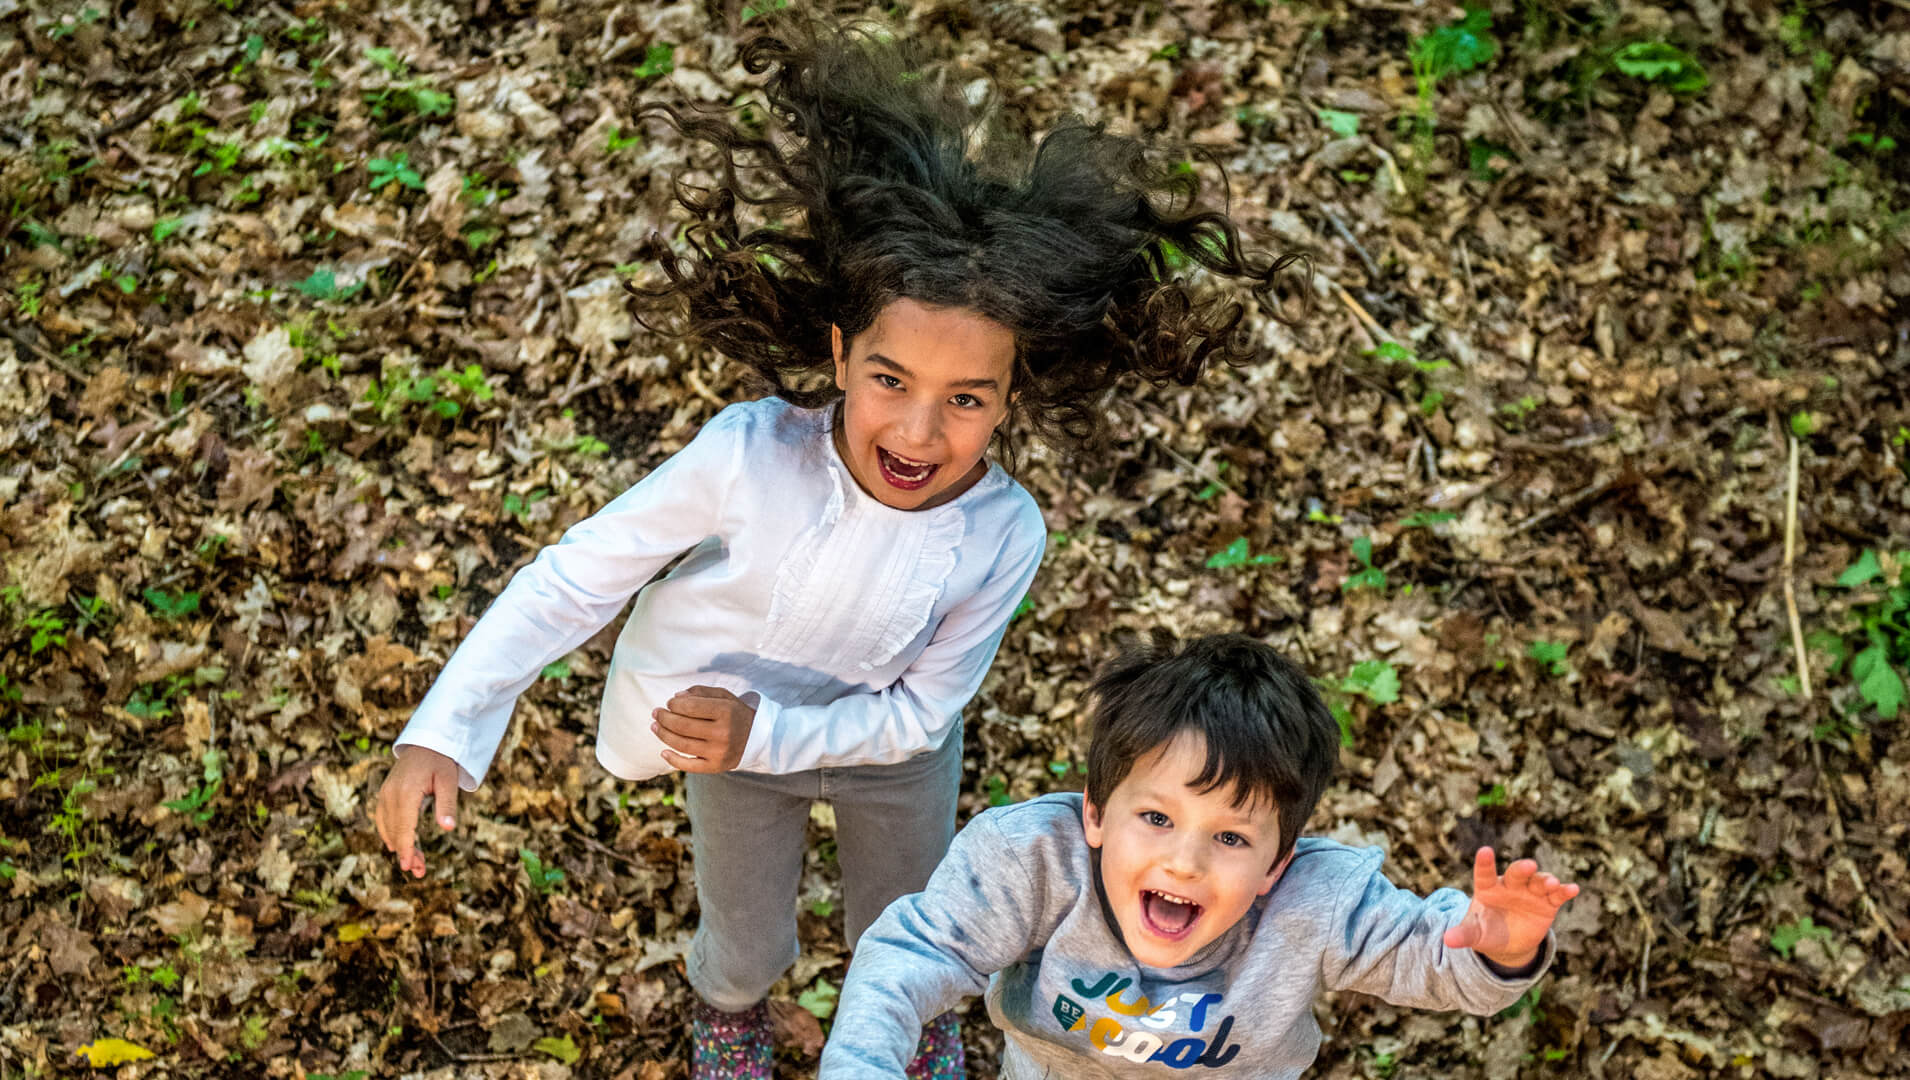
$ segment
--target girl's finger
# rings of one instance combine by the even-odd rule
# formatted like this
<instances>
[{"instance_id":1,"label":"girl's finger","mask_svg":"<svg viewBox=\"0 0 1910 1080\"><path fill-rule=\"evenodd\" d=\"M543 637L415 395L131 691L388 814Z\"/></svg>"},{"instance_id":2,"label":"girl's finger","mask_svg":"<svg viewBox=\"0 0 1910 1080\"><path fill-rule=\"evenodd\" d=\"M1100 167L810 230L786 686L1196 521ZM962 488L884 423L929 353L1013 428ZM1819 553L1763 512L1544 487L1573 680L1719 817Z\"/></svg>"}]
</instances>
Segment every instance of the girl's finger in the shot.
<instances>
[{"instance_id":1,"label":"girl's finger","mask_svg":"<svg viewBox=\"0 0 1910 1080\"><path fill-rule=\"evenodd\" d=\"M459 792L458 778L454 769L438 769L433 774L433 794L435 815L441 829L450 830L455 827Z\"/></svg>"},{"instance_id":2,"label":"girl's finger","mask_svg":"<svg viewBox=\"0 0 1910 1080\"><path fill-rule=\"evenodd\" d=\"M705 756L710 747L710 741L673 730L659 721L652 724L652 730L665 745L682 753Z\"/></svg>"},{"instance_id":3,"label":"girl's finger","mask_svg":"<svg viewBox=\"0 0 1910 1080\"><path fill-rule=\"evenodd\" d=\"M665 759L676 768L684 772L699 773L712 773L718 770L712 767L713 763L703 758L689 756L667 749L661 752Z\"/></svg>"},{"instance_id":4,"label":"girl's finger","mask_svg":"<svg viewBox=\"0 0 1910 1080\"><path fill-rule=\"evenodd\" d=\"M1504 880L1506 887L1517 890L1521 890L1528 887L1538 868L1535 861L1528 859L1522 859L1515 862L1508 867L1505 873Z\"/></svg>"},{"instance_id":5,"label":"girl's finger","mask_svg":"<svg viewBox=\"0 0 1910 1080\"><path fill-rule=\"evenodd\" d=\"M1473 891L1475 895L1497 885L1498 877L1494 852L1490 847L1480 847L1475 854Z\"/></svg>"}]
</instances>

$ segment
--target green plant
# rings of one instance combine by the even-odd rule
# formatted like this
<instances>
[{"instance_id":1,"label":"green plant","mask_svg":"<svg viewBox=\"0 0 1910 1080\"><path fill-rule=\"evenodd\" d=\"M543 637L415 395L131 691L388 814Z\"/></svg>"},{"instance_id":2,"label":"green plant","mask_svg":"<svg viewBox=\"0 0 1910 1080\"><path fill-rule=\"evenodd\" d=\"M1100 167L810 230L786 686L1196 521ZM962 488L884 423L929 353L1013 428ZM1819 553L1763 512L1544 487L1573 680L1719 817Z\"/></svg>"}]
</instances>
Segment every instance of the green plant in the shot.
<instances>
[{"instance_id":1,"label":"green plant","mask_svg":"<svg viewBox=\"0 0 1910 1080\"><path fill-rule=\"evenodd\" d=\"M1420 528L1431 528L1439 524L1456 520L1458 515L1454 512L1442 511L1417 511L1398 522L1400 527L1405 529Z\"/></svg>"},{"instance_id":2,"label":"green plant","mask_svg":"<svg viewBox=\"0 0 1910 1080\"><path fill-rule=\"evenodd\" d=\"M42 307L42 296L43 282L35 280L21 284L16 291L17 311L22 318L35 319L39 317Z\"/></svg>"},{"instance_id":3,"label":"green plant","mask_svg":"<svg viewBox=\"0 0 1910 1080\"><path fill-rule=\"evenodd\" d=\"M1352 543L1351 552L1363 568L1346 578L1342 585L1342 591L1348 591L1364 587L1369 587L1384 590L1388 580L1385 572L1375 566L1372 561L1372 539L1367 537L1358 537Z\"/></svg>"},{"instance_id":4,"label":"green plant","mask_svg":"<svg viewBox=\"0 0 1910 1080\"><path fill-rule=\"evenodd\" d=\"M1210 556L1204 565L1210 569L1229 569L1245 566L1270 565L1283 561L1283 556L1266 553L1255 555L1250 555L1249 541L1243 536L1237 538L1226 547Z\"/></svg>"},{"instance_id":5,"label":"green plant","mask_svg":"<svg viewBox=\"0 0 1910 1080\"><path fill-rule=\"evenodd\" d=\"M740 14L740 21L746 23L758 17L786 9L790 4L791 0L749 0L743 7Z\"/></svg>"},{"instance_id":6,"label":"green plant","mask_svg":"<svg viewBox=\"0 0 1910 1080\"><path fill-rule=\"evenodd\" d=\"M1836 584L1849 590L1881 583L1881 591L1873 601L1856 606L1851 613L1857 625L1848 632L1820 630L1807 637L1807 644L1831 655L1830 674L1836 674L1849 660L1849 677L1858 697L1884 719L1895 719L1906 698L1905 670L1910 670L1910 551L1894 555L1895 583L1878 552L1867 548L1839 577ZM1848 637L1857 636L1855 649Z\"/></svg>"},{"instance_id":7,"label":"green plant","mask_svg":"<svg viewBox=\"0 0 1910 1080\"><path fill-rule=\"evenodd\" d=\"M1528 645L1528 657L1540 663L1552 676L1564 676L1570 672L1571 668L1566 658L1569 650L1569 644L1564 642L1554 642L1541 640L1532 642Z\"/></svg>"},{"instance_id":8,"label":"green plant","mask_svg":"<svg viewBox=\"0 0 1910 1080\"><path fill-rule=\"evenodd\" d=\"M374 158L366 165L371 178L370 189L375 191L395 181L412 190L425 190L422 176L408 162L408 153L401 152L394 158Z\"/></svg>"},{"instance_id":9,"label":"green plant","mask_svg":"<svg viewBox=\"0 0 1910 1080\"><path fill-rule=\"evenodd\" d=\"M633 69L632 74L635 79L648 80L666 75L674 70L674 53L676 46L669 42L658 42L647 47L643 62ZM632 141L636 141L636 137L632 136Z\"/></svg>"},{"instance_id":10,"label":"green plant","mask_svg":"<svg viewBox=\"0 0 1910 1080\"><path fill-rule=\"evenodd\" d=\"M37 655L48 647L66 648L67 642L65 621L56 610L50 608L26 617L21 623L24 628L32 631L30 639L30 655Z\"/></svg>"},{"instance_id":11,"label":"green plant","mask_svg":"<svg viewBox=\"0 0 1910 1080\"><path fill-rule=\"evenodd\" d=\"M210 804L223 782L223 755L215 748L208 748L201 757L203 782L193 788L182 798L167 801L163 804L166 808L186 816L196 823L203 824L209 821L215 812Z\"/></svg>"},{"instance_id":12,"label":"green plant","mask_svg":"<svg viewBox=\"0 0 1910 1080\"><path fill-rule=\"evenodd\" d=\"M1398 700L1401 684L1397 672L1391 664L1383 660L1369 659L1356 664L1340 683L1338 688L1341 692L1365 697L1372 703L1381 705L1394 703Z\"/></svg>"},{"instance_id":13,"label":"green plant","mask_svg":"<svg viewBox=\"0 0 1910 1080\"><path fill-rule=\"evenodd\" d=\"M1708 87L1708 76L1701 63L1685 51L1667 43L1639 41L1624 45L1612 54L1612 65L1622 74L1661 86L1677 94L1696 94Z\"/></svg>"},{"instance_id":14,"label":"green plant","mask_svg":"<svg viewBox=\"0 0 1910 1080\"><path fill-rule=\"evenodd\" d=\"M307 278L295 284L296 291L315 300L330 302L348 300L364 288L364 282L358 282L342 288L338 286L335 271L328 267L318 267Z\"/></svg>"},{"instance_id":15,"label":"green plant","mask_svg":"<svg viewBox=\"0 0 1910 1080\"><path fill-rule=\"evenodd\" d=\"M540 674L540 679L556 681L564 681L570 678L572 674L572 669L566 660L560 659L544 666Z\"/></svg>"},{"instance_id":16,"label":"green plant","mask_svg":"<svg viewBox=\"0 0 1910 1080\"><path fill-rule=\"evenodd\" d=\"M833 1015L839 993L838 988L824 978L818 977L813 985L799 994L797 1004L820 1020L827 1020Z\"/></svg>"},{"instance_id":17,"label":"green plant","mask_svg":"<svg viewBox=\"0 0 1910 1080\"><path fill-rule=\"evenodd\" d=\"M175 622L197 612L200 606L200 596L198 592L149 588L142 590L142 595L157 617L167 622Z\"/></svg>"},{"instance_id":18,"label":"green plant","mask_svg":"<svg viewBox=\"0 0 1910 1080\"><path fill-rule=\"evenodd\" d=\"M545 862L529 848L520 849L519 855L529 884L541 896L546 896L561 887L565 877L564 871Z\"/></svg>"},{"instance_id":19,"label":"green plant","mask_svg":"<svg viewBox=\"0 0 1910 1080\"><path fill-rule=\"evenodd\" d=\"M529 526L529 512L531 507L549 497L548 489L538 487L524 495L514 492L507 493L502 502L502 508L504 513L517 519L520 525Z\"/></svg>"},{"instance_id":20,"label":"green plant","mask_svg":"<svg viewBox=\"0 0 1910 1080\"><path fill-rule=\"evenodd\" d=\"M1492 33L1492 15L1486 8L1469 6L1461 20L1414 39L1408 52L1415 82L1417 106L1415 112L1401 122L1414 139L1413 173L1421 178L1434 152L1436 86L1441 80L1473 70L1492 61L1497 56L1498 44Z\"/></svg>"},{"instance_id":21,"label":"green plant","mask_svg":"<svg viewBox=\"0 0 1910 1080\"><path fill-rule=\"evenodd\" d=\"M1006 806L1011 802L1006 779L1001 773L989 775L984 782L984 791L990 807Z\"/></svg>"},{"instance_id":22,"label":"green plant","mask_svg":"<svg viewBox=\"0 0 1910 1080\"><path fill-rule=\"evenodd\" d=\"M1326 108L1318 108L1315 113L1322 124L1337 138L1351 138L1358 134L1360 118L1359 114Z\"/></svg>"},{"instance_id":23,"label":"green plant","mask_svg":"<svg viewBox=\"0 0 1910 1080\"><path fill-rule=\"evenodd\" d=\"M1816 925L1811 917L1807 915L1791 923L1780 924L1772 929L1770 940L1770 946L1786 960L1791 960L1794 948L1803 940L1816 940L1829 945L1835 942L1832 928Z\"/></svg>"},{"instance_id":24,"label":"green plant","mask_svg":"<svg viewBox=\"0 0 1910 1080\"><path fill-rule=\"evenodd\" d=\"M1507 804L1508 798L1507 791L1502 783L1494 783L1490 789L1478 795L1477 804L1482 808L1503 806Z\"/></svg>"}]
</instances>

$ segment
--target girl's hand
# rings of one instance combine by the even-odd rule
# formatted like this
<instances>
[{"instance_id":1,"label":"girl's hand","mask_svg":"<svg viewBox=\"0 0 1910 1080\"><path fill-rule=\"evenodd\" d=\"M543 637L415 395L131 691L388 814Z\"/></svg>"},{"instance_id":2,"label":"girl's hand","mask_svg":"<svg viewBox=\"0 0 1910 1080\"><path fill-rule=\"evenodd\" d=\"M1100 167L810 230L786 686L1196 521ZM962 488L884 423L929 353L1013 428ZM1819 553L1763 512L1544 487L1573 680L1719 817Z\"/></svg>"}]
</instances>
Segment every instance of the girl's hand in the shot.
<instances>
[{"instance_id":1,"label":"girl's hand","mask_svg":"<svg viewBox=\"0 0 1910 1080\"><path fill-rule=\"evenodd\" d=\"M653 710L652 731L669 747L661 753L672 766L686 772L717 773L729 771L737 767L747 746L756 711L728 690L698 685L676 694L663 708Z\"/></svg>"},{"instance_id":2,"label":"girl's hand","mask_svg":"<svg viewBox=\"0 0 1910 1080\"><path fill-rule=\"evenodd\" d=\"M397 854L400 870L421 878L426 872L425 862L415 843L418 816L425 796L430 795L434 801L438 825L445 831L455 829L460 771L454 759L421 746L408 746L400 755L379 790L372 815L385 846Z\"/></svg>"},{"instance_id":3,"label":"girl's hand","mask_svg":"<svg viewBox=\"0 0 1910 1080\"><path fill-rule=\"evenodd\" d=\"M1475 854L1473 898L1464 919L1443 936L1447 947L1473 949L1503 968L1519 969L1532 963L1560 908L1581 891L1576 883L1562 883L1552 874L1540 874L1534 860L1520 860L1510 865L1502 878L1497 872L1492 848L1482 846Z\"/></svg>"}]
</instances>

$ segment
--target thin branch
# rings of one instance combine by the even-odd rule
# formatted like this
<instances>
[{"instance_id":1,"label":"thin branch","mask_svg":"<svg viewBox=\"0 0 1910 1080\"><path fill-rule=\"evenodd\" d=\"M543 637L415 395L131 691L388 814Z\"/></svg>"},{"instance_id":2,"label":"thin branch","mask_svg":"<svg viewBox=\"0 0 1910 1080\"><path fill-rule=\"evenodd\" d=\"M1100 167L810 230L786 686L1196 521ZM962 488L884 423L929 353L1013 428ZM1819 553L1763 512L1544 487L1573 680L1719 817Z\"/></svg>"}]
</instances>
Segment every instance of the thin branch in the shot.
<instances>
[{"instance_id":1,"label":"thin branch","mask_svg":"<svg viewBox=\"0 0 1910 1080\"><path fill-rule=\"evenodd\" d=\"M1789 438L1789 454L1785 524L1785 538L1782 563L1783 589L1803 702L1808 704L1812 696L1809 666L1795 595L1793 567L1795 554L1799 469L1799 441L1794 435Z\"/></svg>"}]
</instances>

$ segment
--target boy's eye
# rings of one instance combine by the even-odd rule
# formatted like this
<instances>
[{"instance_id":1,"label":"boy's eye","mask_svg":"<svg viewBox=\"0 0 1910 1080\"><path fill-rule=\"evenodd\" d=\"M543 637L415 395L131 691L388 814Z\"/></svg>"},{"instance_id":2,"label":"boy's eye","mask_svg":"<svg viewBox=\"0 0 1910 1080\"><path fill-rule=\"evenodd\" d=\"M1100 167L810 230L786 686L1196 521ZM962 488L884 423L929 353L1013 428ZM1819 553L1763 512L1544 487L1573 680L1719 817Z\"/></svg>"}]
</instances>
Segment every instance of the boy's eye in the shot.
<instances>
[{"instance_id":1,"label":"boy's eye","mask_svg":"<svg viewBox=\"0 0 1910 1080\"><path fill-rule=\"evenodd\" d=\"M979 399L972 395L966 394L961 394L955 396L952 400L958 407L966 409L979 407L982 403Z\"/></svg>"},{"instance_id":2,"label":"boy's eye","mask_svg":"<svg viewBox=\"0 0 1910 1080\"><path fill-rule=\"evenodd\" d=\"M1232 832L1223 832L1216 837L1224 845L1230 847L1243 847L1248 845L1248 840L1239 834Z\"/></svg>"},{"instance_id":3,"label":"boy's eye","mask_svg":"<svg viewBox=\"0 0 1910 1080\"><path fill-rule=\"evenodd\" d=\"M881 386L892 389L899 388L901 384L898 379L891 375L885 374L877 374L873 377Z\"/></svg>"},{"instance_id":4,"label":"boy's eye","mask_svg":"<svg viewBox=\"0 0 1910 1080\"><path fill-rule=\"evenodd\" d=\"M1154 827L1168 827L1171 823L1165 814L1157 811L1146 811L1139 814L1143 821Z\"/></svg>"}]
</instances>

